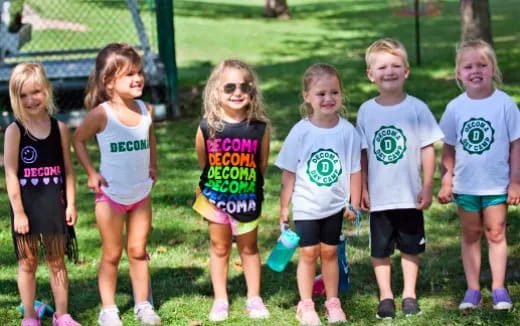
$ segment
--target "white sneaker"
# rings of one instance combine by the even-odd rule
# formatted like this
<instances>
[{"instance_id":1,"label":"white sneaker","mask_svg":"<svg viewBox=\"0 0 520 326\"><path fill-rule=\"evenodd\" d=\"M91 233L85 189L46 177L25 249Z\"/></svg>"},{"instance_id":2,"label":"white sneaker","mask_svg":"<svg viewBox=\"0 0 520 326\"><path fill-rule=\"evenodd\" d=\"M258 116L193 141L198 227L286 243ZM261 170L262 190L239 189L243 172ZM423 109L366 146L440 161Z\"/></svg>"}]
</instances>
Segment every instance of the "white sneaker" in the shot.
<instances>
[{"instance_id":1,"label":"white sneaker","mask_svg":"<svg viewBox=\"0 0 520 326\"><path fill-rule=\"evenodd\" d=\"M107 306L101 309L101 310L99 314L98 322L100 326L123 326L123 324L119 316L119 311L117 307L118 306L112 305L111 306Z\"/></svg>"},{"instance_id":2,"label":"white sneaker","mask_svg":"<svg viewBox=\"0 0 520 326\"><path fill-rule=\"evenodd\" d=\"M161 323L161 319L160 318L156 313L152 305L147 301L144 301L139 303L134 306L134 315L136 319L140 320L142 324L149 325L157 325Z\"/></svg>"}]
</instances>

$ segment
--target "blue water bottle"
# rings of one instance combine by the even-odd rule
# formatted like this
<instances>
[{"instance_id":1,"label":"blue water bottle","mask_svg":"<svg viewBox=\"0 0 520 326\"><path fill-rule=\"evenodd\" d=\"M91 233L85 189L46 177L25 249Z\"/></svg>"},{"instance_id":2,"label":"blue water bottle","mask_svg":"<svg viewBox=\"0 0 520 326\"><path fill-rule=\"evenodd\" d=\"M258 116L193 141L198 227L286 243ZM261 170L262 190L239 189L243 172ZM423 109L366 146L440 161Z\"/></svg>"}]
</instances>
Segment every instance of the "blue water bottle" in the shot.
<instances>
[{"instance_id":1,"label":"blue water bottle","mask_svg":"<svg viewBox=\"0 0 520 326\"><path fill-rule=\"evenodd\" d=\"M349 274L349 266L346 254L346 245L345 236L341 233L339 243L337 247L338 264L339 270L339 278L338 291L344 291L350 288Z\"/></svg>"},{"instance_id":2,"label":"blue water bottle","mask_svg":"<svg viewBox=\"0 0 520 326\"><path fill-rule=\"evenodd\" d=\"M288 228L282 227L283 231L278 240L273 250L267 260L267 265L273 270L279 272L283 271L288 263L291 259L298 245L300 238L296 233L292 231Z\"/></svg>"}]
</instances>

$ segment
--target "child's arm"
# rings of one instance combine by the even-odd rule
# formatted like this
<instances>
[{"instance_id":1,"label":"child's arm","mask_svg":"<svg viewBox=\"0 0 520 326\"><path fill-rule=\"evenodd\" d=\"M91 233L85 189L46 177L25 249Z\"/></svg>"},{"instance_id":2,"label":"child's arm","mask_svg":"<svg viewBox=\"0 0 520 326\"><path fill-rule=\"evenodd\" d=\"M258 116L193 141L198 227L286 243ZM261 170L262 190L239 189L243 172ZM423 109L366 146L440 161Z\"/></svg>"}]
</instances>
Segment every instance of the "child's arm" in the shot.
<instances>
[{"instance_id":1,"label":"child's arm","mask_svg":"<svg viewBox=\"0 0 520 326\"><path fill-rule=\"evenodd\" d=\"M508 194L507 203L511 205L516 205L520 204L520 139L519 139L511 143L510 150L510 183L508 187L507 194Z\"/></svg>"},{"instance_id":2,"label":"child's arm","mask_svg":"<svg viewBox=\"0 0 520 326\"><path fill-rule=\"evenodd\" d=\"M204 137L200 128L201 127L199 127L196 134L195 144L197 156L201 170L203 170L205 167L207 163L207 156L206 149L204 141Z\"/></svg>"},{"instance_id":3,"label":"child's arm","mask_svg":"<svg viewBox=\"0 0 520 326\"><path fill-rule=\"evenodd\" d=\"M291 172L283 168L282 173L280 199L280 218L279 216L280 225L289 223L289 207L291 199L292 194L294 189L295 181L296 177L294 172Z\"/></svg>"},{"instance_id":4,"label":"child's arm","mask_svg":"<svg viewBox=\"0 0 520 326\"><path fill-rule=\"evenodd\" d=\"M361 189L361 208L366 211L370 211L370 204L368 184L368 162L367 151L368 150L364 149L361 152L361 181L362 185Z\"/></svg>"},{"instance_id":5,"label":"child's arm","mask_svg":"<svg viewBox=\"0 0 520 326\"><path fill-rule=\"evenodd\" d=\"M452 191L453 173L455 162L455 147L451 145L444 143L442 152L441 165L441 188L437 196L440 203L445 204L451 202L453 194Z\"/></svg>"},{"instance_id":6,"label":"child's arm","mask_svg":"<svg viewBox=\"0 0 520 326\"><path fill-rule=\"evenodd\" d=\"M88 187L96 193L100 193L100 185L108 186L106 181L96 170L93 165L87 150L86 142L97 133L104 129L107 119L106 115L102 107L99 106L88 112L86 116L80 125L76 130L73 140L73 144L78 160L85 170L88 176Z\"/></svg>"},{"instance_id":7,"label":"child's arm","mask_svg":"<svg viewBox=\"0 0 520 326\"><path fill-rule=\"evenodd\" d=\"M67 225L72 226L76 224L77 218L76 203L76 194L75 175L72 162L70 148L70 137L69 130L65 124L61 122L58 122L61 137L61 141L63 156L65 172L66 190L66 202L67 204L65 213L65 217Z\"/></svg>"},{"instance_id":8,"label":"child's arm","mask_svg":"<svg viewBox=\"0 0 520 326\"><path fill-rule=\"evenodd\" d=\"M267 126L266 129L262 139L262 146L261 150L260 167L261 172L264 177L267 170L270 147L270 130Z\"/></svg>"},{"instance_id":9,"label":"child's arm","mask_svg":"<svg viewBox=\"0 0 520 326\"><path fill-rule=\"evenodd\" d=\"M17 174L18 168L18 157L20 137L20 131L16 124L12 123L6 130L4 137L4 165L6 184L8 196L13 210L14 218L13 228L16 233L21 234L25 234L29 232L29 221L23 207L19 182Z\"/></svg>"},{"instance_id":10,"label":"child's arm","mask_svg":"<svg viewBox=\"0 0 520 326\"><path fill-rule=\"evenodd\" d=\"M359 211L361 203L362 184L362 180L361 171L356 172L350 175L350 202L353 208L357 211ZM349 207L347 207L344 214L344 217L350 220L356 220L356 212L351 211Z\"/></svg>"},{"instance_id":11,"label":"child's arm","mask_svg":"<svg viewBox=\"0 0 520 326\"><path fill-rule=\"evenodd\" d=\"M417 199L419 204L417 207L418 210L423 210L429 208L432 202L432 191L433 177L435 169L435 153L433 144L431 144L421 148L422 171L423 173L423 185Z\"/></svg>"},{"instance_id":12,"label":"child's arm","mask_svg":"<svg viewBox=\"0 0 520 326\"><path fill-rule=\"evenodd\" d=\"M149 129L149 140L150 158L149 175L155 185L157 179L157 145L156 137L154 131L154 126L153 122L154 120L153 107L149 104L147 104L147 108L152 122Z\"/></svg>"}]
</instances>

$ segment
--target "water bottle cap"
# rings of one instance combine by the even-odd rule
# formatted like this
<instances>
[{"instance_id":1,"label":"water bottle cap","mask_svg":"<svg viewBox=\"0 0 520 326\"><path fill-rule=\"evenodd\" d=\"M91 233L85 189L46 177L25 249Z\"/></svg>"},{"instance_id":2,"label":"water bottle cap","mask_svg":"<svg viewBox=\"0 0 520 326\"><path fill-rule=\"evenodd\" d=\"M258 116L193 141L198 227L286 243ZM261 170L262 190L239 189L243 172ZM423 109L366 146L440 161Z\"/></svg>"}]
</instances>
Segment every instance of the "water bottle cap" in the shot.
<instances>
[{"instance_id":1,"label":"water bottle cap","mask_svg":"<svg viewBox=\"0 0 520 326\"><path fill-rule=\"evenodd\" d=\"M286 229L282 234L280 238L280 240L284 245L285 246L289 248L296 248L299 242L300 238L296 233L289 229Z\"/></svg>"}]
</instances>

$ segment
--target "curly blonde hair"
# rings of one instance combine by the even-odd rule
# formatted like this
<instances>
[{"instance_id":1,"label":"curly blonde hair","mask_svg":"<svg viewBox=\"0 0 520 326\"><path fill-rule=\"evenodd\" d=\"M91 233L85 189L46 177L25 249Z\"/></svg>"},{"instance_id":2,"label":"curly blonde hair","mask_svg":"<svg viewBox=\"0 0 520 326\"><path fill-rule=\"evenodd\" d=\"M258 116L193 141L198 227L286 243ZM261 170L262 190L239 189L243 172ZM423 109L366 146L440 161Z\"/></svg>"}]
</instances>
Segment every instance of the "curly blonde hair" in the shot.
<instances>
[{"instance_id":1,"label":"curly blonde hair","mask_svg":"<svg viewBox=\"0 0 520 326\"><path fill-rule=\"evenodd\" d=\"M302 86L303 92L308 92L314 82L318 79L324 76L333 76L337 78L339 83L340 89L342 96L342 100L344 96L343 85L339 74L336 68L330 64L322 63L317 63L309 67L305 72L303 76L302 82ZM305 118L310 116L313 112L312 106L304 100L300 105L300 111L301 115ZM347 114L347 109L343 102L337 112L340 117L346 118Z\"/></svg>"},{"instance_id":2,"label":"curly blonde hair","mask_svg":"<svg viewBox=\"0 0 520 326\"><path fill-rule=\"evenodd\" d=\"M455 69L455 76L457 76L457 72L460 67L460 61L462 56L464 52L468 50L472 50L476 51L488 61L491 65L493 69L493 82L495 87L502 83L502 74L498 66L498 61L495 52L490 44L483 40L479 39L474 39L472 40L466 40L461 42L457 44L456 48ZM458 86L462 89L464 88L459 79L455 78Z\"/></svg>"},{"instance_id":3,"label":"curly blonde hair","mask_svg":"<svg viewBox=\"0 0 520 326\"><path fill-rule=\"evenodd\" d=\"M51 115L56 111L56 107L54 101L53 91L51 83L47 77L42 63L30 62L18 64L12 71L9 80L9 95L11 104L15 118L25 127L27 119L25 111L23 110L23 106L21 98L21 92L23 87L26 82L34 82L40 85L42 88L43 93L45 97L45 108L48 114Z\"/></svg>"},{"instance_id":4,"label":"curly blonde hair","mask_svg":"<svg viewBox=\"0 0 520 326\"><path fill-rule=\"evenodd\" d=\"M109 100L112 96L111 91L106 88L106 85L134 67L142 67L142 59L135 48L125 43L110 43L98 52L95 62L95 66L92 70L89 76L85 95L84 104L87 110L90 110L102 103Z\"/></svg>"},{"instance_id":5,"label":"curly blonde hair","mask_svg":"<svg viewBox=\"0 0 520 326\"><path fill-rule=\"evenodd\" d=\"M215 66L209 76L203 92L203 117L207 119L209 130L210 138L213 139L217 131L222 131L224 127L223 112L222 106L220 102L219 90L222 86L223 80L223 75L226 69L235 69L239 70L243 73L245 82L251 84L250 102L246 110L247 115L245 119L249 122L254 121L262 121L269 125L270 121L265 112L262 95L258 85L258 78L251 67L247 64L239 60L229 59L221 62Z\"/></svg>"}]
</instances>

